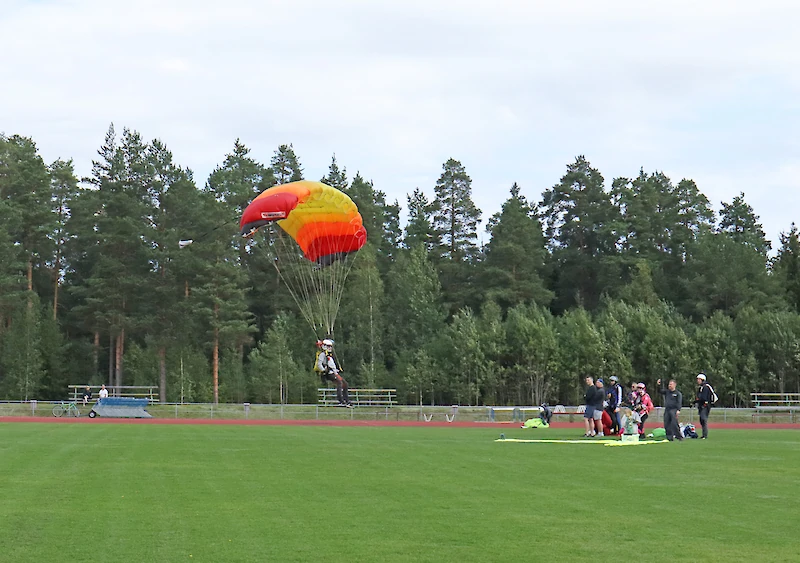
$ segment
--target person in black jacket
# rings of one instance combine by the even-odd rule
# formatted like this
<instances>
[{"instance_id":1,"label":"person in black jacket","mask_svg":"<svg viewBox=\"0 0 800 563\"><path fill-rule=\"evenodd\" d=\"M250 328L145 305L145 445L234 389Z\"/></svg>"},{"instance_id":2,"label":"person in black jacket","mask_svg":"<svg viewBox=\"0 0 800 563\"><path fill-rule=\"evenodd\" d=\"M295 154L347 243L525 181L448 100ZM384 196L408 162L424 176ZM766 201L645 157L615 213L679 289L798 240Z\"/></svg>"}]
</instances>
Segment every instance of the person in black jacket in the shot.
<instances>
[{"instance_id":1,"label":"person in black jacket","mask_svg":"<svg viewBox=\"0 0 800 563\"><path fill-rule=\"evenodd\" d=\"M708 431L708 420L714 393L710 385L707 383L705 374L701 373L697 376L698 391L694 403L698 409L700 422L702 427L702 439L707 439Z\"/></svg>"},{"instance_id":2,"label":"person in black jacket","mask_svg":"<svg viewBox=\"0 0 800 563\"><path fill-rule=\"evenodd\" d=\"M678 417L683 401L682 393L677 388L676 381L673 379L669 381L667 389L661 387L660 391L664 398L664 427L667 439L671 441L675 438L679 440L683 440L678 421ZM662 386L662 380L658 379L657 384Z\"/></svg>"},{"instance_id":3,"label":"person in black jacket","mask_svg":"<svg viewBox=\"0 0 800 563\"><path fill-rule=\"evenodd\" d=\"M611 387L606 389L606 395L608 404L606 410L611 418L612 422L611 427L611 434L619 434L620 428L620 409L624 401L623 390L620 384L619 384L617 376L610 376Z\"/></svg>"}]
</instances>

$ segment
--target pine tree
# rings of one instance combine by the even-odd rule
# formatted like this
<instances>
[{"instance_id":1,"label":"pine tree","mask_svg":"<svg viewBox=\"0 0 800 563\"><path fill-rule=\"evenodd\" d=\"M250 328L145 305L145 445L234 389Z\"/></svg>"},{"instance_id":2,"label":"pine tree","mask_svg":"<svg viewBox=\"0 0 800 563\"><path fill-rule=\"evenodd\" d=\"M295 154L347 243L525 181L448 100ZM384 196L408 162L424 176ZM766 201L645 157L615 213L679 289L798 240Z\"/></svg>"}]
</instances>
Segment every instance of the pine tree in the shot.
<instances>
[{"instance_id":1,"label":"pine tree","mask_svg":"<svg viewBox=\"0 0 800 563\"><path fill-rule=\"evenodd\" d=\"M227 204L230 210L232 221L240 216L243 211L258 194L275 184L277 176L272 169L266 168L250 156L250 150L240 140L236 138L232 152L226 155L222 165L215 167L208 179L206 189L214 193L216 197ZM282 180L276 183L285 183Z\"/></svg>"},{"instance_id":2,"label":"pine tree","mask_svg":"<svg viewBox=\"0 0 800 563\"><path fill-rule=\"evenodd\" d=\"M745 244L752 247L765 256L771 248L771 243L766 238L762 225L758 222L759 218L754 212L751 206L744 201L744 193L740 193L729 203L723 202L720 214L719 232L728 233L734 241Z\"/></svg>"},{"instance_id":3,"label":"pine tree","mask_svg":"<svg viewBox=\"0 0 800 563\"><path fill-rule=\"evenodd\" d=\"M555 309L559 311L576 304L592 309L596 307L602 292L612 290L620 277L617 255L617 245L622 227L619 209L614 204L609 193L604 190L604 178L583 156L579 156L574 163L567 166L567 171L558 184L543 194L542 206L546 223L546 233L554 264L556 298Z\"/></svg>"},{"instance_id":4,"label":"pine tree","mask_svg":"<svg viewBox=\"0 0 800 563\"><path fill-rule=\"evenodd\" d=\"M53 317L57 319L59 304L59 290L62 280L63 259L64 247L70 235L67 227L70 216L72 202L76 198L79 191L77 178L74 173L74 169L72 160L65 161L58 159L49 166L52 194L51 212L55 216L54 229L52 236L55 249L55 254L52 266L53 274Z\"/></svg>"},{"instance_id":5,"label":"pine tree","mask_svg":"<svg viewBox=\"0 0 800 563\"><path fill-rule=\"evenodd\" d=\"M367 181L357 172L347 192L357 207L362 217L363 224L367 232L368 240L377 251L379 268L385 272L396 254L399 235L399 207L397 203L390 205L386 203L386 195L381 191L375 189L372 181Z\"/></svg>"},{"instance_id":6,"label":"pine tree","mask_svg":"<svg viewBox=\"0 0 800 563\"><path fill-rule=\"evenodd\" d=\"M0 339L11 318L24 298L24 291L26 284L23 273L25 269L25 262L20 247L16 244L12 235L19 227L20 218L15 206L11 205L7 199L0 199Z\"/></svg>"},{"instance_id":7,"label":"pine tree","mask_svg":"<svg viewBox=\"0 0 800 563\"><path fill-rule=\"evenodd\" d=\"M477 227L480 221L481 212L471 200L471 179L467 174L463 165L458 161L451 158L443 166L443 171L436 184L435 191L436 195L433 205L434 212L433 224L442 237L444 256L454 262L468 261L474 259L478 253L477 240Z\"/></svg>"},{"instance_id":8,"label":"pine tree","mask_svg":"<svg viewBox=\"0 0 800 563\"><path fill-rule=\"evenodd\" d=\"M41 383L44 376L44 369L42 353L42 344L40 332L40 310L38 296L33 292L29 291L26 297L29 306L18 307L2 340L2 355L0 359L0 366L3 375L2 386L5 396L26 401L38 398Z\"/></svg>"},{"instance_id":9,"label":"pine tree","mask_svg":"<svg viewBox=\"0 0 800 563\"><path fill-rule=\"evenodd\" d=\"M213 400L215 404L219 402L220 360L220 351L226 348L235 348L241 354L243 347L251 342L251 336L255 331L252 314L248 311L245 290L246 276L231 254L232 250L221 239L210 244L212 253L202 272L198 276L198 283L194 292L196 312L204 318L206 330L210 342L211 356Z\"/></svg>"},{"instance_id":10,"label":"pine tree","mask_svg":"<svg viewBox=\"0 0 800 563\"><path fill-rule=\"evenodd\" d=\"M786 294L786 299L794 311L800 312L800 237L796 226L793 222L788 233L781 233L780 238L781 246L779 250L773 266L773 271L780 282Z\"/></svg>"},{"instance_id":11,"label":"pine tree","mask_svg":"<svg viewBox=\"0 0 800 563\"><path fill-rule=\"evenodd\" d=\"M421 244L429 255L441 245L441 239L433 224L433 218L435 210L434 204L428 200L426 196L419 188L415 188L412 194L407 196L408 210L408 221L406 225L403 240L404 247L410 249Z\"/></svg>"},{"instance_id":12,"label":"pine tree","mask_svg":"<svg viewBox=\"0 0 800 563\"><path fill-rule=\"evenodd\" d=\"M346 168L340 169L337 162L335 154L332 157L329 169L328 174L319 181L324 183L341 191L347 192L348 184Z\"/></svg>"},{"instance_id":13,"label":"pine tree","mask_svg":"<svg viewBox=\"0 0 800 563\"><path fill-rule=\"evenodd\" d=\"M375 387L377 379L383 372L380 366L384 364L383 350L384 318L384 287L377 265L377 254L372 244L368 243L360 252L347 279L346 286L339 313L337 328L337 354L343 366L348 366L348 372L355 372L359 381L366 383L368 387ZM349 381L351 385L356 383L356 379Z\"/></svg>"},{"instance_id":14,"label":"pine tree","mask_svg":"<svg viewBox=\"0 0 800 563\"><path fill-rule=\"evenodd\" d=\"M488 227L491 238L487 246L485 260L482 266L481 286L486 289L486 297L497 301L507 309L521 303L532 302L548 305L552 299L552 293L546 289L543 281L546 255L542 228L535 210L520 193L519 187L515 182L511 189L511 196L503 205L501 211L493 216Z\"/></svg>"},{"instance_id":15,"label":"pine tree","mask_svg":"<svg viewBox=\"0 0 800 563\"><path fill-rule=\"evenodd\" d=\"M270 162L270 166L277 184L283 184L291 182L298 181L303 179L302 168L291 144L287 145L284 144L279 146Z\"/></svg>"},{"instance_id":16,"label":"pine tree","mask_svg":"<svg viewBox=\"0 0 800 563\"><path fill-rule=\"evenodd\" d=\"M36 145L32 139L16 135L6 138L0 134L0 199L7 201L19 219L16 232L11 232L11 238L19 244L27 263L27 283L29 291L34 291L34 268L47 263L52 257L52 242L50 236L54 229L54 220L50 208L52 195L48 170L39 154Z\"/></svg>"}]
</instances>

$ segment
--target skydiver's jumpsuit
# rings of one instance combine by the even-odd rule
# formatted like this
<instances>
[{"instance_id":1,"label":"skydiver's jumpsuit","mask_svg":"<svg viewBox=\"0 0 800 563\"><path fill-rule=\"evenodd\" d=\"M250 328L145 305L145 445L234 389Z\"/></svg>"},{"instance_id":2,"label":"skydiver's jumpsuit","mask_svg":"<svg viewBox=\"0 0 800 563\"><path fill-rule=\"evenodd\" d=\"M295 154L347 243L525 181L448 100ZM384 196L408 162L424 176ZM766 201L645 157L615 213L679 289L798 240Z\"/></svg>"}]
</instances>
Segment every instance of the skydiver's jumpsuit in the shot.
<instances>
[{"instance_id":1,"label":"skydiver's jumpsuit","mask_svg":"<svg viewBox=\"0 0 800 563\"><path fill-rule=\"evenodd\" d=\"M328 381L334 382L336 385L337 399L340 404L349 404L349 388L347 382L341 376L335 362L334 358L323 350L319 355L318 359L317 370L320 372L323 382Z\"/></svg>"}]
</instances>

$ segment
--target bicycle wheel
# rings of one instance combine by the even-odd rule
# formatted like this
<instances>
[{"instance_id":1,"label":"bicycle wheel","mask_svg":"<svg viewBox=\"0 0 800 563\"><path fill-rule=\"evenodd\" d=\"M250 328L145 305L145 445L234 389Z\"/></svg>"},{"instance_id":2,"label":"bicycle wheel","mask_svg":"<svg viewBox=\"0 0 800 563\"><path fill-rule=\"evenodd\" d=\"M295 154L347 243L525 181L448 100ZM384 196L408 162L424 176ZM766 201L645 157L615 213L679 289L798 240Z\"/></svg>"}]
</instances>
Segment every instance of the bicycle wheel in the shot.
<instances>
[{"instance_id":1,"label":"bicycle wheel","mask_svg":"<svg viewBox=\"0 0 800 563\"><path fill-rule=\"evenodd\" d=\"M70 416L76 417L76 418L80 416L80 412L77 406L74 403L70 405Z\"/></svg>"},{"instance_id":2,"label":"bicycle wheel","mask_svg":"<svg viewBox=\"0 0 800 563\"><path fill-rule=\"evenodd\" d=\"M64 413L64 409L62 405L56 405L53 409L53 415L56 417L61 417Z\"/></svg>"}]
</instances>

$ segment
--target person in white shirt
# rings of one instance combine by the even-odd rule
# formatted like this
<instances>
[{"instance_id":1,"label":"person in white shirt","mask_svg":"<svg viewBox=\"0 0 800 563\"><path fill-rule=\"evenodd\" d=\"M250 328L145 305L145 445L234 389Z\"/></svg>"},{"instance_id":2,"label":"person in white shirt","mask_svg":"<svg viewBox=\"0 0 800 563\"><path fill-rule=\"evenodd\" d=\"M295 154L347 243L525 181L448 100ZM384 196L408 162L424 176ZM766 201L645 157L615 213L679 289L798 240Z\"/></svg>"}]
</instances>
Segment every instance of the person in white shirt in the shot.
<instances>
[{"instance_id":1,"label":"person in white shirt","mask_svg":"<svg viewBox=\"0 0 800 563\"><path fill-rule=\"evenodd\" d=\"M105 385L102 385L100 390L99 393L99 397L100 399L107 398L108 396L108 391L105 387Z\"/></svg>"}]
</instances>

